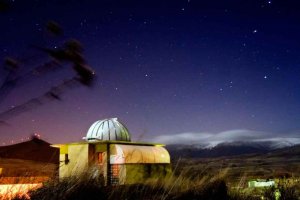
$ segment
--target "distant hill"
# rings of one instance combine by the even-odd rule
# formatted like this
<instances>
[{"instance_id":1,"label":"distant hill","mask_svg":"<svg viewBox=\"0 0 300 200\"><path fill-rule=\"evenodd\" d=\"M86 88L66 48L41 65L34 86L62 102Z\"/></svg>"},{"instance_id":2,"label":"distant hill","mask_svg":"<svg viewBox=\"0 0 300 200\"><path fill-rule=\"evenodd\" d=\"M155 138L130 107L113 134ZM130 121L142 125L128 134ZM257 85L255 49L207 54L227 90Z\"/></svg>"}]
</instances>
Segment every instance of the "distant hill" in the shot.
<instances>
[{"instance_id":1,"label":"distant hill","mask_svg":"<svg viewBox=\"0 0 300 200\"><path fill-rule=\"evenodd\" d=\"M174 160L173 161L176 165L176 171L178 174L183 173L193 177L202 176L214 176L224 170L225 175L230 184L234 184L236 186L246 185L248 180L260 178L262 179L275 178L281 178L300 177L300 145L298 145L276 149L269 149L269 147L260 149L260 148L255 149L254 147L229 146L224 144L218 147L210 149L199 149L197 150L191 149L192 154L185 154L187 149L177 149L175 155L170 152L171 156Z\"/></svg>"},{"instance_id":2,"label":"distant hill","mask_svg":"<svg viewBox=\"0 0 300 200\"><path fill-rule=\"evenodd\" d=\"M57 148L51 147L49 143L43 140L42 140L35 137L34 138L28 141L12 145L6 146L0 146L0 157L1 159L6 158L11 159L15 159L30 160L39 162L50 163L58 164L59 162L59 151Z\"/></svg>"},{"instance_id":3,"label":"distant hill","mask_svg":"<svg viewBox=\"0 0 300 200\"><path fill-rule=\"evenodd\" d=\"M284 159L297 158L300 162L300 144L299 144L297 145L296 145L289 147L282 148L273 150L264 155L261 156L271 158L277 157L286 158Z\"/></svg>"},{"instance_id":4,"label":"distant hill","mask_svg":"<svg viewBox=\"0 0 300 200\"><path fill-rule=\"evenodd\" d=\"M291 153L293 148L288 146L288 144L283 144L276 142L277 143L271 142L228 142L226 143L221 143L213 147L209 148L199 146L191 145L167 145L167 148L173 158L213 158L222 157L235 156L251 154L266 154L277 150L288 149L286 153ZM277 151L280 152L282 151Z\"/></svg>"}]
</instances>

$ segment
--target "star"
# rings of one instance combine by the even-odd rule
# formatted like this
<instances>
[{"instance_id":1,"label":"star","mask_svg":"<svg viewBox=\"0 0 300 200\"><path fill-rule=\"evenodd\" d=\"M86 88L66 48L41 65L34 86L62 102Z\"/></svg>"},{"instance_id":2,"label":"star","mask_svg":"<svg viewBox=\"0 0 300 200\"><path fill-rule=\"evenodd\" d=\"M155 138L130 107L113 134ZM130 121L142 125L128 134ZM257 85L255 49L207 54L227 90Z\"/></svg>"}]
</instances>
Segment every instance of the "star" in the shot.
<instances>
[{"instance_id":1,"label":"star","mask_svg":"<svg viewBox=\"0 0 300 200\"><path fill-rule=\"evenodd\" d=\"M254 28L253 33L257 33L258 32L256 28L255 30Z\"/></svg>"},{"instance_id":2,"label":"star","mask_svg":"<svg viewBox=\"0 0 300 200\"><path fill-rule=\"evenodd\" d=\"M265 75L264 78L265 79L269 78Z\"/></svg>"}]
</instances>

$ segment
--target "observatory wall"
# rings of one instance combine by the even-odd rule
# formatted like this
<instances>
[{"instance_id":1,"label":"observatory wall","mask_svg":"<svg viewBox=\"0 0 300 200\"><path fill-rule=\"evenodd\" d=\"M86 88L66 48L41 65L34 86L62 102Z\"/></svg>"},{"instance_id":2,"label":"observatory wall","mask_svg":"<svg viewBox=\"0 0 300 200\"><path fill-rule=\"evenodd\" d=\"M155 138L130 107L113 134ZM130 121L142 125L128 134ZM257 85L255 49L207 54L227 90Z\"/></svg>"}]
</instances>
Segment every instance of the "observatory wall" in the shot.
<instances>
[{"instance_id":1,"label":"observatory wall","mask_svg":"<svg viewBox=\"0 0 300 200\"><path fill-rule=\"evenodd\" d=\"M124 164L127 173L126 176L126 180L125 178L124 184L144 183L146 181L150 179L158 179L164 177L168 177L172 172L171 165L169 164L164 164L154 163L152 164Z\"/></svg>"},{"instance_id":2,"label":"observatory wall","mask_svg":"<svg viewBox=\"0 0 300 200\"><path fill-rule=\"evenodd\" d=\"M87 144L75 144L71 145L64 145L64 146L60 148L60 160L59 177L61 178L79 175L88 169L89 157L89 145Z\"/></svg>"}]
</instances>

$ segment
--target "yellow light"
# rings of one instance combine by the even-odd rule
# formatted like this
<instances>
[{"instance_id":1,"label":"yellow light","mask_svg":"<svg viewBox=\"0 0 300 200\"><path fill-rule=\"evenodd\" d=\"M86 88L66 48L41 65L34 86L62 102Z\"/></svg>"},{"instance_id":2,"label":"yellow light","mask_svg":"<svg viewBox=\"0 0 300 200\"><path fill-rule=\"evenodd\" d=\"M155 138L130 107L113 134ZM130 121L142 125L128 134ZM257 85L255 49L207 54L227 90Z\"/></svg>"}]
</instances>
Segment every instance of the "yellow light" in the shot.
<instances>
[{"instance_id":1,"label":"yellow light","mask_svg":"<svg viewBox=\"0 0 300 200\"><path fill-rule=\"evenodd\" d=\"M11 199L19 195L27 198L30 199L30 198L27 193L28 193L29 190L37 189L41 187L42 185L42 183L36 183L34 184L0 184L0 194L1 198L10 200Z\"/></svg>"}]
</instances>

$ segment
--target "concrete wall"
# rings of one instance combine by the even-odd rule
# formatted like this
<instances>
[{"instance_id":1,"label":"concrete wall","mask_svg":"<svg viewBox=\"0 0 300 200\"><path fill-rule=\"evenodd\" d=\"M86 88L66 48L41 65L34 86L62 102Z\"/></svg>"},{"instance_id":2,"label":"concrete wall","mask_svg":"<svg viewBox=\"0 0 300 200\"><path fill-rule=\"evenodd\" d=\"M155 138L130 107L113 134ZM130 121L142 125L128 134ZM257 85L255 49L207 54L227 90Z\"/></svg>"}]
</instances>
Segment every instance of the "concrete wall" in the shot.
<instances>
[{"instance_id":1,"label":"concrete wall","mask_svg":"<svg viewBox=\"0 0 300 200\"><path fill-rule=\"evenodd\" d=\"M60 154L60 160L59 177L62 178L67 177L80 175L80 174L88 169L89 161L89 145L87 144L77 144L73 145L68 145L68 152L63 152L68 154ZM68 158L68 160L65 159Z\"/></svg>"},{"instance_id":2,"label":"concrete wall","mask_svg":"<svg viewBox=\"0 0 300 200\"><path fill-rule=\"evenodd\" d=\"M170 175L172 170L171 169L171 165L169 164L126 164L126 176L125 180L123 183L125 184L142 183L146 181L148 179L157 179L165 177Z\"/></svg>"}]
</instances>

